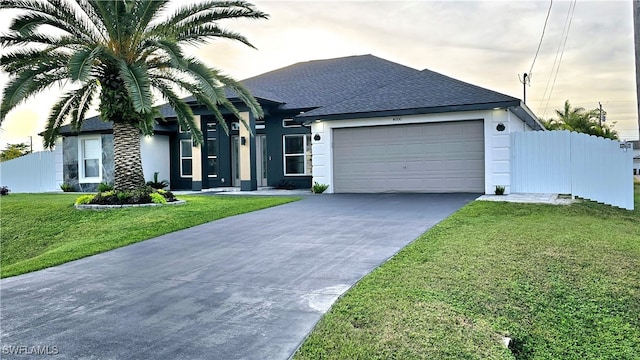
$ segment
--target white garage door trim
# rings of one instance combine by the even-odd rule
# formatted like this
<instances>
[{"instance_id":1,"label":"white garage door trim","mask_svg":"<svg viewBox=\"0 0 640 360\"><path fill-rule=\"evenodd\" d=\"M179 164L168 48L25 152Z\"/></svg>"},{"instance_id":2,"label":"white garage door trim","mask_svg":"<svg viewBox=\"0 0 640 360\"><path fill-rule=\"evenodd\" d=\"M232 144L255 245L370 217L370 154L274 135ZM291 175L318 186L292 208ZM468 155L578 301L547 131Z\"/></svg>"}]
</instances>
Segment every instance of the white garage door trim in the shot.
<instances>
[{"instance_id":1,"label":"white garage door trim","mask_svg":"<svg viewBox=\"0 0 640 360\"><path fill-rule=\"evenodd\" d=\"M364 192L471 192L484 193L485 186L484 127L484 120L461 121L340 128L333 128L333 177L334 191L343 193Z\"/></svg>"}]
</instances>

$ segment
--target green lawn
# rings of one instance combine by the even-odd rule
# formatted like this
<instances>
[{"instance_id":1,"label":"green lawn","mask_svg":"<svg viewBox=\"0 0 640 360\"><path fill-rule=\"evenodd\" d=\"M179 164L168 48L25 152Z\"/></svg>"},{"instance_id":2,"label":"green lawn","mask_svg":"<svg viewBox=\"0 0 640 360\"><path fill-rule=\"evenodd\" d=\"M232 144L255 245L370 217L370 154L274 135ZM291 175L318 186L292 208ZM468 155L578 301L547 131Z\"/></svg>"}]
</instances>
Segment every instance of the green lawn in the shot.
<instances>
[{"instance_id":1,"label":"green lawn","mask_svg":"<svg viewBox=\"0 0 640 360\"><path fill-rule=\"evenodd\" d=\"M178 196L182 200L186 200L188 204L157 207L143 207L95 211L82 211L74 209L73 204L78 195L64 194L13 194L0 197L1 224L0 241L0 277L12 276L45 268L106 251L175 231L230 216L278 205L297 200L297 198L270 197L202 196Z\"/></svg>"},{"instance_id":2,"label":"green lawn","mask_svg":"<svg viewBox=\"0 0 640 360\"><path fill-rule=\"evenodd\" d=\"M366 277L343 296L322 319L296 355L295 359L640 359L640 210L640 184L635 185L635 211L628 211L588 202L567 206L481 202L473 202L426 233L385 264ZM503 348L499 341L505 334L515 339L513 352Z\"/></svg>"}]
</instances>

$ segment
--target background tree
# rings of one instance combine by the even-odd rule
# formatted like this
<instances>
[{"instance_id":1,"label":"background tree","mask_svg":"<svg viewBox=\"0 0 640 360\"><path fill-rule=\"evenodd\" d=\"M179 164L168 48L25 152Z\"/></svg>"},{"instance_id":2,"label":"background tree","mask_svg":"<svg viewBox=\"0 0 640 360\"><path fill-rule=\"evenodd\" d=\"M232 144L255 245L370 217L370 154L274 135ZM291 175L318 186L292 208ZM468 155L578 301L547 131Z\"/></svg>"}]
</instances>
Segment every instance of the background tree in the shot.
<instances>
[{"instance_id":1,"label":"background tree","mask_svg":"<svg viewBox=\"0 0 640 360\"><path fill-rule=\"evenodd\" d=\"M595 109L588 111L581 107L572 107L568 99L564 104L564 108L560 110L556 110L556 118L545 119L539 118L542 124L549 130L568 130L607 138L617 140L618 136L617 132L611 129L604 123L600 124L600 109Z\"/></svg>"},{"instance_id":2,"label":"background tree","mask_svg":"<svg viewBox=\"0 0 640 360\"><path fill-rule=\"evenodd\" d=\"M60 127L68 122L75 129L80 129L86 113L96 98L102 120L113 122L115 189L130 190L144 185L140 148L140 133L151 135L158 112L154 107L154 95L158 95L174 108L180 125L191 132L195 144L203 144L202 133L195 124L195 118L190 108L179 96L180 91L191 94L211 111L222 126L226 128L220 106L240 119L239 111L225 96L224 87L233 90L257 118L263 115L260 105L241 84L191 57L184 55L182 46L201 44L215 38L231 39L253 47L246 38L239 34L222 28L218 24L219 20L238 18L265 19L268 15L259 11L251 4L244 1L200 1L182 6L171 13L166 13L169 0L0 0L0 9L16 9L23 10L11 22L9 32L0 36L0 44L6 49L0 58L0 68L10 74L10 79L4 89L0 114L0 123L4 120L8 112L26 99L53 85L71 84L71 89L63 95L51 110L44 136L45 147L50 148L54 145Z\"/></svg>"},{"instance_id":3,"label":"background tree","mask_svg":"<svg viewBox=\"0 0 640 360\"><path fill-rule=\"evenodd\" d=\"M3 150L0 151L0 162L11 160L28 154L32 152L29 144L23 143L19 143L17 144L7 144L7 147Z\"/></svg>"}]
</instances>

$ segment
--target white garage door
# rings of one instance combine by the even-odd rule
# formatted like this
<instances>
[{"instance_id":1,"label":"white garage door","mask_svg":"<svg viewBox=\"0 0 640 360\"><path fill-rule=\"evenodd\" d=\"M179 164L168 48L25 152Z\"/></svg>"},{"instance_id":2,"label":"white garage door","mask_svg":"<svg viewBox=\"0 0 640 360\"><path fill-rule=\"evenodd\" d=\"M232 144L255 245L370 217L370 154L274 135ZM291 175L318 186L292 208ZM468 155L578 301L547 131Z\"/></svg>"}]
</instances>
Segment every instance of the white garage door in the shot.
<instances>
[{"instance_id":1,"label":"white garage door","mask_svg":"<svg viewBox=\"0 0 640 360\"><path fill-rule=\"evenodd\" d=\"M333 129L334 191L343 193L366 192L484 192L484 133L482 120L469 121L347 128Z\"/></svg>"}]
</instances>

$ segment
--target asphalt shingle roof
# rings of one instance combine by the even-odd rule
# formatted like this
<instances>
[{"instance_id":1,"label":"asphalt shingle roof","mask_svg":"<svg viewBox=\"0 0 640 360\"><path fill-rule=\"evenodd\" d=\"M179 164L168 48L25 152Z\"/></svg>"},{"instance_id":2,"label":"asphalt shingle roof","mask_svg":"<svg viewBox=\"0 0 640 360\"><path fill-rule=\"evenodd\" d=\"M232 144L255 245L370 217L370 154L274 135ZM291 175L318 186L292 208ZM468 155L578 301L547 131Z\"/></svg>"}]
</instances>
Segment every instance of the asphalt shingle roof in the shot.
<instances>
[{"instance_id":1,"label":"asphalt shingle roof","mask_svg":"<svg viewBox=\"0 0 640 360\"><path fill-rule=\"evenodd\" d=\"M279 109L307 111L297 116L302 119L317 118L331 119L350 118L357 116L372 116L397 112L426 113L486 109L497 107L510 107L516 111L524 112L519 99L452 78L426 69L422 71L370 55L359 55L332 59L318 60L298 63L241 81L256 98L279 103ZM112 125L101 121L98 117L85 120L81 132L96 132L112 130ZM164 117L175 117L175 112L165 103L160 109ZM532 114L523 114L532 127L538 129L539 125ZM66 126L61 129L61 134L72 134L70 127ZM158 125L156 131L167 131L166 127ZM236 95L228 90L227 94L231 99ZM187 97L185 101L195 101L194 97Z\"/></svg>"},{"instance_id":2,"label":"asphalt shingle roof","mask_svg":"<svg viewBox=\"0 0 640 360\"><path fill-rule=\"evenodd\" d=\"M391 82L386 86L364 92L354 97L310 111L300 116L301 118L318 117L325 117L333 115L371 113L397 110L418 109L423 110L427 109L458 108L462 110L466 107L477 107L490 108L499 103L503 106L509 102L511 107L521 104L519 99L471 84L428 70L423 70L412 76Z\"/></svg>"},{"instance_id":3,"label":"asphalt shingle roof","mask_svg":"<svg viewBox=\"0 0 640 360\"><path fill-rule=\"evenodd\" d=\"M113 123L102 121L99 116L93 116L95 117L88 118L83 121L80 133L110 133L113 128ZM164 104L159 109L164 117L174 117L175 114L168 104ZM157 122L154 126L154 132L158 133L165 132L173 132L174 130L167 126ZM80 132L73 131L70 125L61 126L59 133L62 135L75 135Z\"/></svg>"},{"instance_id":4,"label":"asphalt shingle roof","mask_svg":"<svg viewBox=\"0 0 640 360\"><path fill-rule=\"evenodd\" d=\"M371 55L360 55L333 59L319 60L298 63L241 81L256 97L283 103L282 109L311 109L336 103L353 97L367 91L385 86L389 83L419 73L418 70Z\"/></svg>"}]
</instances>

